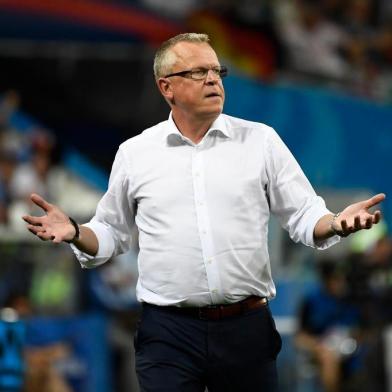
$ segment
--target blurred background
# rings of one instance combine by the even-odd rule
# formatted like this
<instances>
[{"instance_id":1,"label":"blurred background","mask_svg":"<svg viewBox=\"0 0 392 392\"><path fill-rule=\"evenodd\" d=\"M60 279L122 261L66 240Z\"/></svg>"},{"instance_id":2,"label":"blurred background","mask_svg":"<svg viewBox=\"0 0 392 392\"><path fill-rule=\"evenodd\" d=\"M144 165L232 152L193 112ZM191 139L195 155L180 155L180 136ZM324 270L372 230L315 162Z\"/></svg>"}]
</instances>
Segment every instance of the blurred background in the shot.
<instances>
[{"instance_id":1,"label":"blurred background","mask_svg":"<svg viewBox=\"0 0 392 392\"><path fill-rule=\"evenodd\" d=\"M42 243L25 231L21 215L37 212L27 199L33 190L59 205L79 222L90 220L105 188L115 152L121 142L168 116L169 109L154 85L152 65L155 50L162 41L178 33L192 31L209 33L222 64L229 66L229 76L225 81L227 114L273 125L296 157L318 193L324 196L330 209L337 212L349 203L382 191L389 195L382 207L384 222L371 230L355 234L328 251L318 252L293 243L273 219L270 228L270 255L278 295L270 304L285 345L279 358L281 392L392 391L392 246L390 227L392 220L392 183L389 172L392 166L392 2L388 0L77 0L0 0L0 391L53 392L138 392L133 367L133 334L139 311L134 292L137 279L136 254L126 254L94 270L82 270L68 246Z\"/></svg>"}]
</instances>

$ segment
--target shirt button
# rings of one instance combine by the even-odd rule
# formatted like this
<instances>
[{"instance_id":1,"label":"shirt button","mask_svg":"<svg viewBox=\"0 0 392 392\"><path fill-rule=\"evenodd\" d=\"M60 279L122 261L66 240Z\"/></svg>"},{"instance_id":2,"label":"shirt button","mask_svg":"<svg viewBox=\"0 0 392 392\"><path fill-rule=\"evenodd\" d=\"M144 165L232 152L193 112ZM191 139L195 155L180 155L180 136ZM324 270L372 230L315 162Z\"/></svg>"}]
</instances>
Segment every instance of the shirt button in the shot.
<instances>
[{"instance_id":1,"label":"shirt button","mask_svg":"<svg viewBox=\"0 0 392 392\"><path fill-rule=\"evenodd\" d=\"M214 294L215 294L219 291L217 289L213 289L210 291Z\"/></svg>"},{"instance_id":2,"label":"shirt button","mask_svg":"<svg viewBox=\"0 0 392 392\"><path fill-rule=\"evenodd\" d=\"M199 206L203 206L204 203L201 201L199 201L198 204Z\"/></svg>"},{"instance_id":3,"label":"shirt button","mask_svg":"<svg viewBox=\"0 0 392 392\"><path fill-rule=\"evenodd\" d=\"M199 171L198 173L197 171L195 174L196 177L199 177L200 175Z\"/></svg>"},{"instance_id":4,"label":"shirt button","mask_svg":"<svg viewBox=\"0 0 392 392\"><path fill-rule=\"evenodd\" d=\"M208 263L212 263L213 259L214 258L210 258L206 261L208 261Z\"/></svg>"}]
</instances>

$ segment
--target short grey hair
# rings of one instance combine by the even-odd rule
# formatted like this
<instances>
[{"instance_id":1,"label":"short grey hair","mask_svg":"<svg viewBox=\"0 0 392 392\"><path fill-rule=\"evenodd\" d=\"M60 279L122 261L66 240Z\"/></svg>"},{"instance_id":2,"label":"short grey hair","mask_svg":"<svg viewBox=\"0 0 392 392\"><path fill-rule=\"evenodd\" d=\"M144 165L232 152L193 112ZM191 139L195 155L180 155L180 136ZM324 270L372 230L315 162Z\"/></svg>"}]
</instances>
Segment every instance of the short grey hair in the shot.
<instances>
[{"instance_id":1,"label":"short grey hair","mask_svg":"<svg viewBox=\"0 0 392 392\"><path fill-rule=\"evenodd\" d=\"M181 42L206 43L210 42L209 36L207 34L197 33L184 33L175 36L164 42L162 44L155 54L154 63L154 75L156 79L165 75L170 72L171 67L173 66L176 60L176 57L174 53L169 50L178 43Z\"/></svg>"}]
</instances>

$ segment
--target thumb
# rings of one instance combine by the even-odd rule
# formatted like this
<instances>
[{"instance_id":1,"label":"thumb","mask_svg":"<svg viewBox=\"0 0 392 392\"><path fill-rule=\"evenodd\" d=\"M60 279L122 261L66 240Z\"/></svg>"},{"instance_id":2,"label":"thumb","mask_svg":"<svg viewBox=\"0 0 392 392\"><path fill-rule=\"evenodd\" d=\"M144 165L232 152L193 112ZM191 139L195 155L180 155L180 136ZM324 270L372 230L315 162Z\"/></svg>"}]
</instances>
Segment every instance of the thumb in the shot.
<instances>
[{"instance_id":1,"label":"thumb","mask_svg":"<svg viewBox=\"0 0 392 392\"><path fill-rule=\"evenodd\" d=\"M387 196L383 193L379 193L381 194L378 194L365 201L365 206L367 209L372 207L378 204L383 201L386 197Z\"/></svg>"}]
</instances>

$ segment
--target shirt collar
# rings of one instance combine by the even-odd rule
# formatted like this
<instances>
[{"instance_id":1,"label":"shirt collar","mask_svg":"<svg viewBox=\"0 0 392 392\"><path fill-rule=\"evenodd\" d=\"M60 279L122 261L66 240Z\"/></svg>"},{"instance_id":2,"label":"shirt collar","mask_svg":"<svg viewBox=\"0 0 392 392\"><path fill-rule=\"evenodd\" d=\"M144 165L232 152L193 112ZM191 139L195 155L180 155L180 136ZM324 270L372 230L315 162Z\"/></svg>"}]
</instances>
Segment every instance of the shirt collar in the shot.
<instances>
[{"instance_id":1,"label":"shirt collar","mask_svg":"<svg viewBox=\"0 0 392 392\"><path fill-rule=\"evenodd\" d=\"M224 118L224 115L220 114L217 118L212 124L208 130L206 134L210 134L212 131L216 131L222 135L228 138L232 138L232 135L230 131L227 127L226 122ZM170 112L167 124L165 135L168 142L171 140L176 140L183 139L183 135L181 133L178 129L173 119L172 112Z\"/></svg>"}]
</instances>

